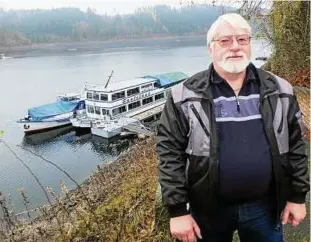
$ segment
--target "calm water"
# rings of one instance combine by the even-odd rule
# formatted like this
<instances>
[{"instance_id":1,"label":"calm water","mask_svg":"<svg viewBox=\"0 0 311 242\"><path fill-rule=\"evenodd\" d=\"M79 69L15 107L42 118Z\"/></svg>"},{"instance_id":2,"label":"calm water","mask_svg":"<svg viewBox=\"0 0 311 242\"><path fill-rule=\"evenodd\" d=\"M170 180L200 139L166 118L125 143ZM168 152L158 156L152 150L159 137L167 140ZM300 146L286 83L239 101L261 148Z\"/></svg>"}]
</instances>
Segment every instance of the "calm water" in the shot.
<instances>
[{"instance_id":1,"label":"calm water","mask_svg":"<svg viewBox=\"0 0 311 242\"><path fill-rule=\"evenodd\" d=\"M118 81L148 74L176 71L182 71L189 75L193 74L206 68L210 62L205 44L205 37L178 38L162 40L138 41L126 41L100 45L100 43L88 44L87 48L79 45L73 46L54 45L47 51L25 51L17 56L22 58L8 59L0 62L0 129L5 131L2 138L13 150L31 169L40 180L43 185L59 190L60 181L64 181L70 189L74 185L59 171L39 158L22 149L18 145L25 147L62 167L76 180L81 183L95 170L97 165L110 160L130 144L126 140L109 145L102 140L86 135L77 138L73 131L65 130L63 135L56 136L55 132L49 133L49 138L42 135L30 137L26 137L15 121L24 116L29 107L54 101L57 95L66 92L79 92L86 81L93 83L105 83L109 74L114 70L114 75L111 81ZM4 145L0 143L0 191L6 196L10 195L13 203L17 211L22 210L17 189L23 187L33 204L39 204L46 203L43 193L34 179L26 168L22 164ZM253 40L253 57L267 55L269 52L260 41Z\"/></svg>"}]
</instances>

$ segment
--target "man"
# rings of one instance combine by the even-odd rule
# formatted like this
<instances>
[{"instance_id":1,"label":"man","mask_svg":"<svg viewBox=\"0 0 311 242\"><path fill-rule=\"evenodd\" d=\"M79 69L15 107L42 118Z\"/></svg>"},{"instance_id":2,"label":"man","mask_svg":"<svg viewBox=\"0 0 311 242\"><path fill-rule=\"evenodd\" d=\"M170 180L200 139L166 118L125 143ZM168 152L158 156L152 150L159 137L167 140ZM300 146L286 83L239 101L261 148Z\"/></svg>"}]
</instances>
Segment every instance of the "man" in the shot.
<instances>
[{"instance_id":1,"label":"man","mask_svg":"<svg viewBox=\"0 0 311 242\"><path fill-rule=\"evenodd\" d=\"M241 242L283 242L282 225L288 223L295 227L306 217L305 197L309 189L307 159L303 137L305 128L302 121L302 116L292 86L287 82L274 74L258 69L250 63L251 53L251 27L239 14L225 14L218 18L207 33L207 43L212 62L208 69L196 74L172 89L162 113L157 136L157 150L160 159L159 168L159 177L164 205L169 209L171 234L180 241L191 242L197 240L211 242L232 242L233 232L237 229Z\"/></svg>"}]
</instances>

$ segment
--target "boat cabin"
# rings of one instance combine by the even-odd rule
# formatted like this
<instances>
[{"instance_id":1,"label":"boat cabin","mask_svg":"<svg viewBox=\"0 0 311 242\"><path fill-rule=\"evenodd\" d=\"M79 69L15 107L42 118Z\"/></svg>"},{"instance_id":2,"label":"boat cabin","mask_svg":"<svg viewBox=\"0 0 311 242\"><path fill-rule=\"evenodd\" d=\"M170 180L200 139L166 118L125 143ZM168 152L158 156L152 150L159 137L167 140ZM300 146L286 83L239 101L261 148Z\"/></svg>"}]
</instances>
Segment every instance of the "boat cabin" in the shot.
<instances>
[{"instance_id":1,"label":"boat cabin","mask_svg":"<svg viewBox=\"0 0 311 242\"><path fill-rule=\"evenodd\" d=\"M147 110L151 106L155 106L164 103L170 91L172 86L186 79L188 76L183 73L169 73L171 76L170 80L167 74L161 76L147 76L121 82L116 82L105 88L103 85L97 85L87 86L85 89L86 111L87 116L94 118L110 119L127 113L137 113L138 111Z\"/></svg>"}]
</instances>

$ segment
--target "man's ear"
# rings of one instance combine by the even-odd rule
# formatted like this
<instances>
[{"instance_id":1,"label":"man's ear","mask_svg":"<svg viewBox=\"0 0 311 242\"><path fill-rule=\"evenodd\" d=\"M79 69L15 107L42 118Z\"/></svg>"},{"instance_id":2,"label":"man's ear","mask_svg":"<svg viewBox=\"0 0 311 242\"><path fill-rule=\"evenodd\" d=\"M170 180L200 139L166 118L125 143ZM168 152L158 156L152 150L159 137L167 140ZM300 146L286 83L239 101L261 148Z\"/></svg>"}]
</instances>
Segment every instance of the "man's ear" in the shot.
<instances>
[{"instance_id":1,"label":"man's ear","mask_svg":"<svg viewBox=\"0 0 311 242\"><path fill-rule=\"evenodd\" d=\"M208 46L208 52L210 56L212 53L212 43L209 43Z\"/></svg>"}]
</instances>

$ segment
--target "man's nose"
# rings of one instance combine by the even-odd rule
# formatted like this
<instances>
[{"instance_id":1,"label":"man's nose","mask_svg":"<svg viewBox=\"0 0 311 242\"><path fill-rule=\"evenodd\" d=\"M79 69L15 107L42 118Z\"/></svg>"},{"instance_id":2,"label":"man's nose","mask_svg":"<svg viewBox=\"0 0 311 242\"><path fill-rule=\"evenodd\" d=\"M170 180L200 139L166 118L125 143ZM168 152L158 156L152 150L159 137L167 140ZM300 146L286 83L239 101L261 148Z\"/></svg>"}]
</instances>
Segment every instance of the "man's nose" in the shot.
<instances>
[{"instance_id":1,"label":"man's nose","mask_svg":"<svg viewBox=\"0 0 311 242\"><path fill-rule=\"evenodd\" d=\"M233 51L239 50L240 48L239 44L236 39L237 38L233 38L233 41L230 49Z\"/></svg>"}]
</instances>

